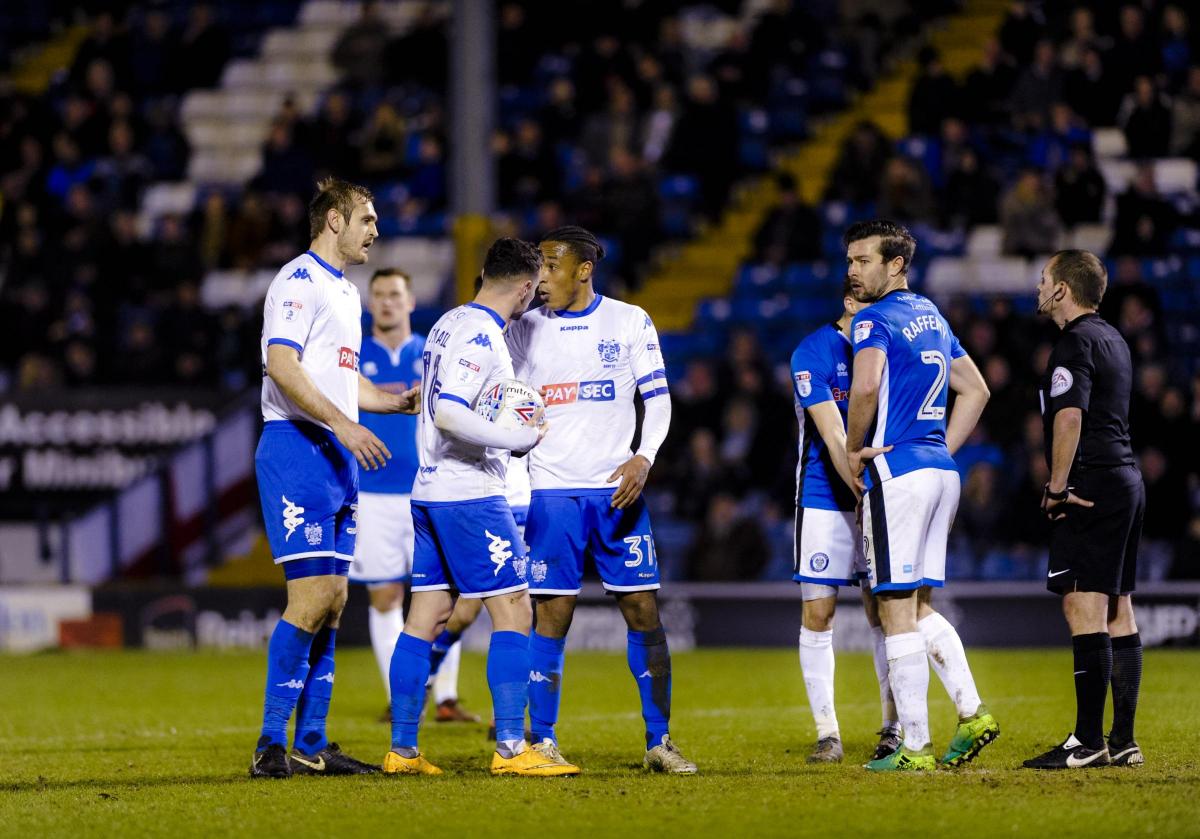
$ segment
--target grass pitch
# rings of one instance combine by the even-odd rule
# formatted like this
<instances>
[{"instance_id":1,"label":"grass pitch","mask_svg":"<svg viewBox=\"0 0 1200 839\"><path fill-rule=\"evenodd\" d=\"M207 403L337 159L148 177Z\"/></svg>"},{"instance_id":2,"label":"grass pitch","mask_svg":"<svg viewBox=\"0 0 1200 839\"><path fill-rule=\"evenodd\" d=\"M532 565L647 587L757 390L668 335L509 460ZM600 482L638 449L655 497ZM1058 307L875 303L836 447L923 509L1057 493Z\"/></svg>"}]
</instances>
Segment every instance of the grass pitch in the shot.
<instances>
[{"instance_id":1,"label":"grass pitch","mask_svg":"<svg viewBox=\"0 0 1200 839\"><path fill-rule=\"evenodd\" d=\"M485 772L490 753L483 726L427 724L421 746L448 774L441 778L294 778L288 781L251 782L246 775L258 729L265 656L259 654L100 652L0 658L0 833L6 836L490 836L602 834L776 836L896 835L997 836L1200 835L1196 686L1200 681L1200 651L1152 651L1146 657L1137 735L1149 762L1141 769L1098 769L1049 774L1018 769L1021 760L1061 740L1074 723L1070 652L1062 651L968 651L983 695L1000 722L1003 735L965 770L879 778L859 768L874 744L880 714L869 654L839 655L836 687L847 762L837 767L809 767L804 760L815 736L794 651L735 650L687 652L674 656L674 737L701 769L697 777L644 776L640 767L642 736L635 689L621 654L579 653L568 655L560 736L565 755L582 765L585 775L572 779L493 779ZM340 653L330 733L354 756L379 761L388 746L388 728L376 721L385 701L370 651L346 648ZM487 716L489 703L480 655L466 655L462 667L463 703ZM941 753L953 731L954 711L931 673L931 717L935 747Z\"/></svg>"}]
</instances>

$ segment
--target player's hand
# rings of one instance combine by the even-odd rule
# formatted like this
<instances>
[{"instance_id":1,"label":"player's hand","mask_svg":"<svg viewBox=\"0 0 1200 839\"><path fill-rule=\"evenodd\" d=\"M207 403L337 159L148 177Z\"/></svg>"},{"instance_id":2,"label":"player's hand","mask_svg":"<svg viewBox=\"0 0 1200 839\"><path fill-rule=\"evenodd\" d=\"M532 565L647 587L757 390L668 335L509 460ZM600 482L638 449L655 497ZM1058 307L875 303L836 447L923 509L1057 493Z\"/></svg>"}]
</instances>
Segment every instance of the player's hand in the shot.
<instances>
[{"instance_id":1,"label":"player's hand","mask_svg":"<svg viewBox=\"0 0 1200 839\"><path fill-rule=\"evenodd\" d=\"M1067 490L1068 494L1065 500L1054 499L1049 497L1049 483L1044 487L1041 505L1042 510L1053 522L1066 518L1069 509L1068 505L1073 505L1088 508L1094 507L1094 502L1082 498L1074 494L1068 486Z\"/></svg>"},{"instance_id":2,"label":"player's hand","mask_svg":"<svg viewBox=\"0 0 1200 839\"><path fill-rule=\"evenodd\" d=\"M860 498L866 492L866 488L863 476L867 462L877 456L891 451L894 447L890 445L882 447L865 446L857 451L848 451L848 459L851 473L854 477L854 488Z\"/></svg>"},{"instance_id":3,"label":"player's hand","mask_svg":"<svg viewBox=\"0 0 1200 839\"><path fill-rule=\"evenodd\" d=\"M377 436L364 426L348 421L334 428L335 436L355 457L361 467L369 471L384 467L391 454L385 445Z\"/></svg>"},{"instance_id":4,"label":"player's hand","mask_svg":"<svg viewBox=\"0 0 1200 839\"><path fill-rule=\"evenodd\" d=\"M518 457L523 457L540 443L547 433L549 429L549 424L545 419L545 409L538 407L528 421L524 422L526 426L536 428L538 432L538 436L535 442L527 449L520 451L513 451L512 455Z\"/></svg>"},{"instance_id":5,"label":"player's hand","mask_svg":"<svg viewBox=\"0 0 1200 839\"><path fill-rule=\"evenodd\" d=\"M410 388L400 393L395 395L394 412L408 414L412 415L419 414L421 409L421 390L419 386Z\"/></svg>"},{"instance_id":6,"label":"player's hand","mask_svg":"<svg viewBox=\"0 0 1200 839\"><path fill-rule=\"evenodd\" d=\"M620 479L620 483L611 500L611 507L619 510L624 509L636 501L641 494L647 479L651 464L645 456L635 455L615 470L608 480L609 484Z\"/></svg>"}]
</instances>

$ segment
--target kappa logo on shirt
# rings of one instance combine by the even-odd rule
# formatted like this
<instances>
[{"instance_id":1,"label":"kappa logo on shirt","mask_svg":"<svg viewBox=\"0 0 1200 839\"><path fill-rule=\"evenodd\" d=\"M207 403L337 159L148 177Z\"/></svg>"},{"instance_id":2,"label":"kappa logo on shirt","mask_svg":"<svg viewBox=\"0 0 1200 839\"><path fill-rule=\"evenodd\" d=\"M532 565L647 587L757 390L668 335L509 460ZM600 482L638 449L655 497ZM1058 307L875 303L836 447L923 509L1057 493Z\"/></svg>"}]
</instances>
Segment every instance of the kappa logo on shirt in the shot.
<instances>
[{"instance_id":1,"label":"kappa logo on shirt","mask_svg":"<svg viewBox=\"0 0 1200 839\"><path fill-rule=\"evenodd\" d=\"M339 354L338 366L344 368L350 369L357 372L359 368L359 353L347 347L340 347Z\"/></svg>"},{"instance_id":2,"label":"kappa logo on shirt","mask_svg":"<svg viewBox=\"0 0 1200 839\"><path fill-rule=\"evenodd\" d=\"M472 344L477 344L491 350L493 346L489 336L483 333L479 333L467 343Z\"/></svg>"},{"instance_id":3,"label":"kappa logo on shirt","mask_svg":"<svg viewBox=\"0 0 1200 839\"><path fill-rule=\"evenodd\" d=\"M615 384L613 380L600 380L583 382L551 384L544 386L543 398L546 406L574 403L580 401L615 401Z\"/></svg>"},{"instance_id":4,"label":"kappa logo on shirt","mask_svg":"<svg viewBox=\"0 0 1200 839\"><path fill-rule=\"evenodd\" d=\"M303 279L312 282L312 278L306 268L297 268L293 274L287 279Z\"/></svg>"}]
</instances>

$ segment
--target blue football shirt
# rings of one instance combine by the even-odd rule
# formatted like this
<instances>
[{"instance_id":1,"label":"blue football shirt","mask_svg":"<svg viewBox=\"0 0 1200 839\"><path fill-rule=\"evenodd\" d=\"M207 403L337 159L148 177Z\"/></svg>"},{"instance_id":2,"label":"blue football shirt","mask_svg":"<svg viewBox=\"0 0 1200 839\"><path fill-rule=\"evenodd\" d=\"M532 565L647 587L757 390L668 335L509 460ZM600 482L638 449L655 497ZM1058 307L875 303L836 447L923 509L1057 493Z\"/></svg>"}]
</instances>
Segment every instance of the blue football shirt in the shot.
<instances>
[{"instance_id":1,"label":"blue football shirt","mask_svg":"<svg viewBox=\"0 0 1200 839\"><path fill-rule=\"evenodd\" d=\"M796 412L799 423L799 454L796 503L801 507L840 511L854 511L856 498L835 471L829 451L814 422L809 418L807 409L824 402L834 401L846 426L853 352L850 342L838 329L836 323L824 325L801 341L790 359Z\"/></svg>"},{"instance_id":2,"label":"blue football shirt","mask_svg":"<svg viewBox=\"0 0 1200 839\"><path fill-rule=\"evenodd\" d=\"M884 350L886 359L878 396L878 409L873 429L868 435L868 444L875 447L892 445L894 450L868 463L865 483L869 489L881 482L922 468L956 469L945 442L950 362L966 354L935 305L926 298L907 290L896 290L855 315L852 327L854 353L872 347Z\"/></svg>"},{"instance_id":3,"label":"blue football shirt","mask_svg":"<svg viewBox=\"0 0 1200 839\"><path fill-rule=\"evenodd\" d=\"M360 491L375 493L411 494L415 476L419 465L416 444L418 416L402 414L383 414L364 412L360 414L360 422L382 440L393 456L382 469L360 471ZM415 335L393 351L370 335L364 338L360 353L360 372L381 389L392 392L401 392L420 383L422 370L422 355L425 343L425 336Z\"/></svg>"}]
</instances>

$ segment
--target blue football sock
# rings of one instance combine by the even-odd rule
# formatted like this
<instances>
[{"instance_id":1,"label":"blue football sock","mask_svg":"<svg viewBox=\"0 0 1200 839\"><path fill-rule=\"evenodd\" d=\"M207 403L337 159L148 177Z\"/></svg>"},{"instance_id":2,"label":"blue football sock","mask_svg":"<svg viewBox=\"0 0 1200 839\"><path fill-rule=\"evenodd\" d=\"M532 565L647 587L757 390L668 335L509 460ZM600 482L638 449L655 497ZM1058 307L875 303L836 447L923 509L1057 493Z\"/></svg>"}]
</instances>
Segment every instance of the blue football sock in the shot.
<instances>
[{"instance_id":1,"label":"blue football sock","mask_svg":"<svg viewBox=\"0 0 1200 839\"><path fill-rule=\"evenodd\" d=\"M437 674L450 648L461 639L462 634L447 630L443 630L433 642L431 654L430 678Z\"/></svg>"},{"instance_id":2,"label":"blue football sock","mask_svg":"<svg viewBox=\"0 0 1200 839\"><path fill-rule=\"evenodd\" d=\"M328 744L325 729L334 683L334 657L337 629L324 626L314 637L309 657L310 671L297 706L294 745L296 749L305 754L312 755L324 749Z\"/></svg>"},{"instance_id":3,"label":"blue football sock","mask_svg":"<svg viewBox=\"0 0 1200 839\"><path fill-rule=\"evenodd\" d=\"M671 661L664 629L660 627L648 632L629 631L627 635L627 660L638 687L646 729L647 748L660 743L663 736L669 733L671 685Z\"/></svg>"},{"instance_id":4,"label":"blue football sock","mask_svg":"<svg viewBox=\"0 0 1200 839\"><path fill-rule=\"evenodd\" d=\"M534 743L547 738L557 743L554 728L558 718L561 694L561 685L564 662L565 639L547 638L535 632L530 636L529 647L530 660L529 669L529 713Z\"/></svg>"},{"instance_id":5,"label":"blue football sock","mask_svg":"<svg viewBox=\"0 0 1200 839\"><path fill-rule=\"evenodd\" d=\"M530 665L529 638L522 633L511 631L495 631L491 637L486 668L488 684L492 695L497 742L524 740L524 721L528 692Z\"/></svg>"},{"instance_id":6,"label":"blue football sock","mask_svg":"<svg viewBox=\"0 0 1200 839\"><path fill-rule=\"evenodd\" d=\"M399 637L391 660L390 673L392 727L392 748L417 748L420 715L425 703L426 688L430 667L431 643L403 632Z\"/></svg>"},{"instance_id":7,"label":"blue football sock","mask_svg":"<svg viewBox=\"0 0 1200 839\"><path fill-rule=\"evenodd\" d=\"M260 750L274 744L286 747L288 722L304 687L309 670L309 652L314 636L280 619L275 628L269 642L262 731L258 746Z\"/></svg>"}]
</instances>

